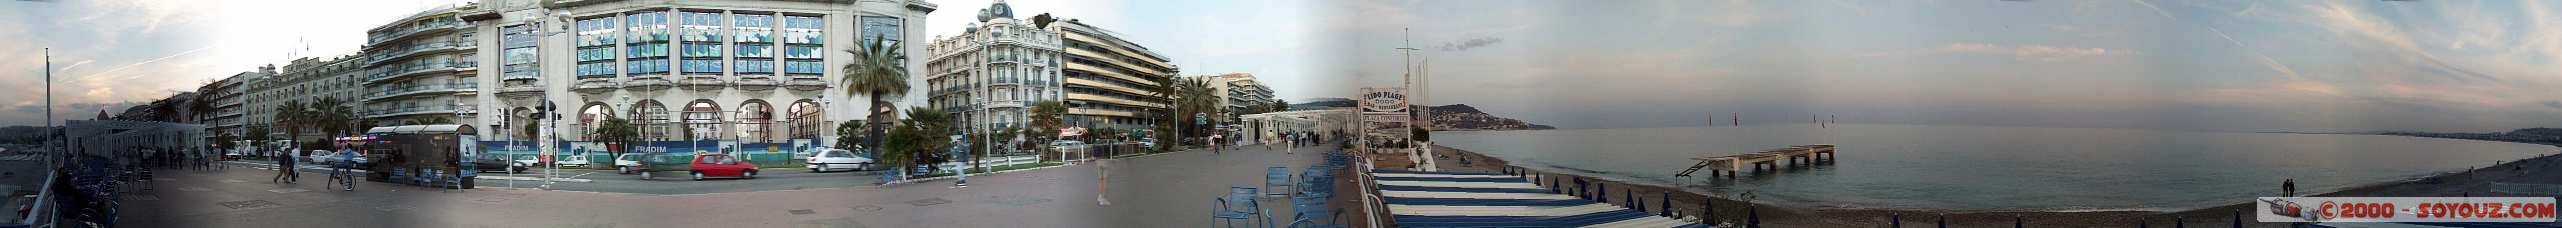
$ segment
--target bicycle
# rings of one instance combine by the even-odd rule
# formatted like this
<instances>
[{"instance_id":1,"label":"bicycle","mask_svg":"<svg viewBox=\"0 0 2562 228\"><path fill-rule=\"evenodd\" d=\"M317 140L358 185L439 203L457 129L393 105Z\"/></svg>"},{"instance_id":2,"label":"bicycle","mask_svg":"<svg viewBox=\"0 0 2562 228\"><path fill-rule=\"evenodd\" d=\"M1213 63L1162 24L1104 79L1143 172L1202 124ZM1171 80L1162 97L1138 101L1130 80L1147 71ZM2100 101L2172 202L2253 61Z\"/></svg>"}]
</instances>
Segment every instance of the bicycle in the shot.
<instances>
[{"instance_id":1,"label":"bicycle","mask_svg":"<svg viewBox=\"0 0 2562 228\"><path fill-rule=\"evenodd\" d=\"M329 180L325 181L324 189L329 188L333 184L336 186L342 186L342 191L351 191L356 178L350 167L347 163L353 163L350 161L340 161L339 164L334 165L329 175Z\"/></svg>"}]
</instances>

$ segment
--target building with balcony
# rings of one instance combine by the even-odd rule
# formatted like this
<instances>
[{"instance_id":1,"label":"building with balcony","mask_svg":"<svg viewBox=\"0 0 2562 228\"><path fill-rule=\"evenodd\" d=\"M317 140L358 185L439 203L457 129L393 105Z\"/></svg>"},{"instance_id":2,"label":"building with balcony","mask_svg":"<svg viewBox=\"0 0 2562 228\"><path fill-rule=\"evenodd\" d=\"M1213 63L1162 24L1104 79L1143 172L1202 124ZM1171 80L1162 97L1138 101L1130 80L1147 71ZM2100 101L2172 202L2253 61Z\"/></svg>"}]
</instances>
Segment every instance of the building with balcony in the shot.
<instances>
[{"instance_id":1,"label":"building with balcony","mask_svg":"<svg viewBox=\"0 0 2562 228\"><path fill-rule=\"evenodd\" d=\"M949 112L961 123L954 125L979 131L1025 126L1030 120L1027 108L1033 102L1060 99L1061 87L1060 76L1061 52L1059 35L1028 20L1015 19L1009 5L1000 0L980 12L979 21L963 33L952 37L937 37L928 47L927 84L930 107Z\"/></svg>"},{"instance_id":2,"label":"building with balcony","mask_svg":"<svg viewBox=\"0 0 2562 228\"><path fill-rule=\"evenodd\" d=\"M209 128L207 135L223 135L242 136L246 133L244 122L241 117L245 115L243 96L245 87L241 86L249 81L259 80L273 75L272 68L261 68L266 70L237 73L206 85L198 87L198 95L205 96L211 104L212 110L196 119L197 123Z\"/></svg>"},{"instance_id":3,"label":"building with balcony","mask_svg":"<svg viewBox=\"0 0 2562 228\"><path fill-rule=\"evenodd\" d=\"M1049 25L1049 29L1060 35L1065 61L1061 70L1065 102L1071 107L1065 121L1067 125L1093 128L1146 129L1169 112L1171 100L1152 90L1164 86L1179 74L1179 69L1170 59L1136 43L1125 40L1122 35L1071 19Z\"/></svg>"},{"instance_id":4,"label":"building with balcony","mask_svg":"<svg viewBox=\"0 0 2562 228\"><path fill-rule=\"evenodd\" d=\"M481 140L525 141L538 136L521 131L538 122L530 114L546 103L556 106L554 122L560 140L587 141L607 119L625 119L638 127L642 141L715 140L766 149L757 143L828 145L835 140L835 124L863 120L869 97L844 92L841 67L856 60L848 51L877 38L893 42L922 39L927 15L937 7L921 0L714 0L686 1L598 0L487 0L453 9L461 28L447 33L477 48L448 54L423 54L389 62L426 61L431 70L438 62L459 70L447 77L405 77L412 69L399 70L376 84L412 83L418 92L388 92L387 97L418 96L429 101L379 104L388 107L434 107L449 97L433 94L473 85L479 93L451 95L471 117L455 120L482 127ZM924 58L905 58L912 95L923 95ZM923 45L903 45L900 53L926 53ZM425 56L452 56L454 60L439 62ZM472 70L474 62L490 64L485 70ZM436 38L407 38L432 41Z\"/></svg>"},{"instance_id":5,"label":"building with balcony","mask_svg":"<svg viewBox=\"0 0 2562 228\"><path fill-rule=\"evenodd\" d=\"M474 123L480 80L478 67L482 34L460 18L460 13L478 6L469 4L431 8L378 26L367 31L367 41L360 59L363 90L355 95L363 103L357 115L383 125Z\"/></svg>"},{"instance_id":6,"label":"building with balcony","mask_svg":"<svg viewBox=\"0 0 2562 228\"><path fill-rule=\"evenodd\" d=\"M331 105L352 109L364 106L360 96L363 67L362 58L355 55L349 55L325 59L308 57L292 60L278 72L269 73L274 76L244 82L243 102L240 111L244 112L244 126L268 127L271 139L286 139L287 130L279 126L275 118L277 112L276 108L290 102L302 103L307 107L316 108L323 105ZM290 138L299 141L315 140L331 135L315 127L306 126ZM320 103L325 99L339 101L335 103ZM272 71L274 67L266 67L261 71ZM354 113L361 117L362 113Z\"/></svg>"},{"instance_id":7,"label":"building with balcony","mask_svg":"<svg viewBox=\"0 0 2562 228\"><path fill-rule=\"evenodd\" d=\"M1265 110L1277 102L1274 96L1274 92L1260 84L1251 73L1231 73L1214 76L1202 76L1209 81L1214 94L1220 97L1220 105L1226 108L1225 112L1233 115L1254 114L1272 110Z\"/></svg>"}]
</instances>

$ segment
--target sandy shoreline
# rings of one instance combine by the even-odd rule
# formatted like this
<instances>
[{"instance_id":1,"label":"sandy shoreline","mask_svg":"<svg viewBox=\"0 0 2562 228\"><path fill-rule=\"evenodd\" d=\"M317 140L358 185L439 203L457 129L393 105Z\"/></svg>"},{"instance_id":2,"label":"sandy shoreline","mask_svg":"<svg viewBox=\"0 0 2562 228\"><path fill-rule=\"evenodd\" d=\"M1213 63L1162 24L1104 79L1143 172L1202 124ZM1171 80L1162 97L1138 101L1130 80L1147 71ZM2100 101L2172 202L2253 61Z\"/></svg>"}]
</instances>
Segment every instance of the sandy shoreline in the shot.
<instances>
[{"instance_id":1,"label":"sandy shoreline","mask_svg":"<svg viewBox=\"0 0 2562 228\"><path fill-rule=\"evenodd\" d=\"M2175 222L2201 226L2230 227L2238 223L2248 227L2288 227L2286 223L2257 223L2250 213L2253 207L2245 200L2224 206L2173 212L2157 211L1945 211L1937 210L1787 207L1762 204L1746 204L1727 196L1705 197L1714 202L1715 220L1720 223L1744 224L1751 213L1757 213L1763 225L1778 227L1878 227L1893 224L1892 218L1899 217L1906 226L1929 226L1944 218L1948 225L1967 227L2006 226L2019 221L2030 227L2131 227L2139 224L2170 225ZM2466 171L2443 173L2415 180L2369 184L2314 196L2554 196L2495 191L2499 186L2523 184L2562 184L2562 166L2554 155L2545 155ZM1687 219L1701 216L1702 198L1710 194L1701 190L1671 187L1654 184L1598 178L1565 170L1513 167L1505 160L1455 148L1435 146L1441 153L1440 168L1445 171L1494 173L1510 171L1531 173L1544 187L1555 181L1571 189L1573 180L1579 179L1602 185L1607 203L1627 206L1628 194L1634 193L1644 211L1660 215L1668 191L1673 213ZM1465 165L1455 160L1463 157L1468 161Z\"/></svg>"}]
</instances>

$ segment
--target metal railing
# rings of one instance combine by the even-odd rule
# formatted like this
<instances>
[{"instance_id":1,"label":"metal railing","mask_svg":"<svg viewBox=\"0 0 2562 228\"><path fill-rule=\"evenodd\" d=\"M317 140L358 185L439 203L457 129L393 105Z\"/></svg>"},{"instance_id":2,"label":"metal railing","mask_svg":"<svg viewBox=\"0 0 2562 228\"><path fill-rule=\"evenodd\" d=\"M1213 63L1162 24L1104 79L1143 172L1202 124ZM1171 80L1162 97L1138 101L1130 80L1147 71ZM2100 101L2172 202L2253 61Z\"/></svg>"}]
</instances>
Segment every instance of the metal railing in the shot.
<instances>
[{"instance_id":1,"label":"metal railing","mask_svg":"<svg viewBox=\"0 0 2562 228\"><path fill-rule=\"evenodd\" d=\"M371 98L378 98L391 96L406 95L417 92L428 91L465 90L478 89L478 83L448 83L444 84L426 84L396 87L388 87L380 90L367 93L366 97Z\"/></svg>"}]
</instances>

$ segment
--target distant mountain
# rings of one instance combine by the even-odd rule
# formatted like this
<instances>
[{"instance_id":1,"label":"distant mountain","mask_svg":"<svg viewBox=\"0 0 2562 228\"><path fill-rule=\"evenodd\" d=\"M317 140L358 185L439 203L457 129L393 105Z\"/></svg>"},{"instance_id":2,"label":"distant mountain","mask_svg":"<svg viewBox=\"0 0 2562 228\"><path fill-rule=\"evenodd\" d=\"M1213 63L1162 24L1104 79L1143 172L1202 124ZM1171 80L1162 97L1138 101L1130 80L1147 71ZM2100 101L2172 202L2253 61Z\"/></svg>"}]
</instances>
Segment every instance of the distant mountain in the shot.
<instances>
[{"instance_id":1,"label":"distant mountain","mask_svg":"<svg viewBox=\"0 0 2562 228\"><path fill-rule=\"evenodd\" d=\"M1358 105L1356 101L1346 98L1312 98L1308 102L1293 104L1289 105L1292 110L1308 110L1334 108L1349 108Z\"/></svg>"},{"instance_id":2,"label":"distant mountain","mask_svg":"<svg viewBox=\"0 0 2562 228\"><path fill-rule=\"evenodd\" d=\"M1445 131L1491 131L1514 130L1541 130L1556 129L1551 126L1535 124L1515 119L1495 116L1481 111L1465 104L1453 104L1442 106L1432 106L1427 109L1432 111L1433 125L1430 129ZM1421 108L1425 106L1417 106Z\"/></svg>"},{"instance_id":3,"label":"distant mountain","mask_svg":"<svg viewBox=\"0 0 2562 228\"><path fill-rule=\"evenodd\" d=\"M2562 128L2526 128L2506 132L2484 133L2444 133L2422 132L2383 132L2378 134L2423 137L2448 138L2495 141L2525 143L2562 146Z\"/></svg>"}]
</instances>

